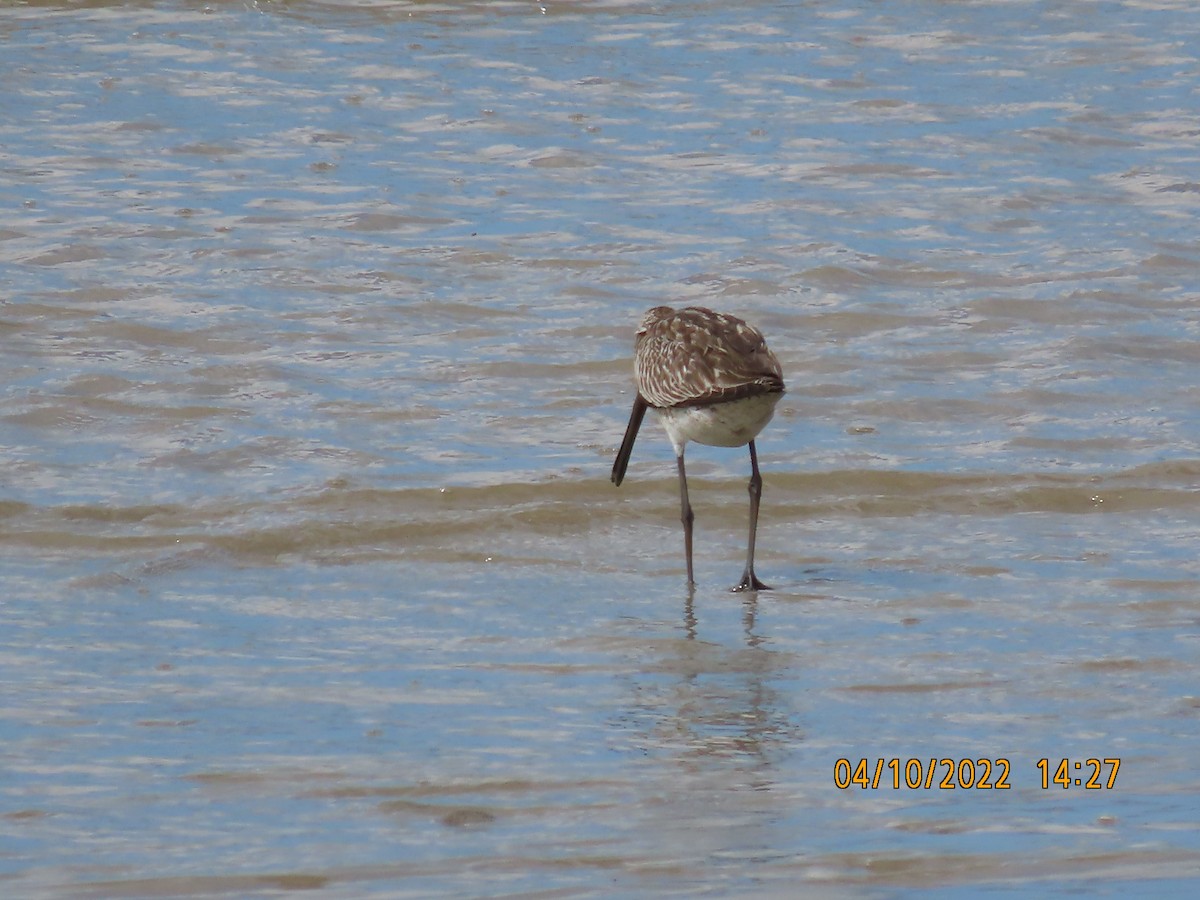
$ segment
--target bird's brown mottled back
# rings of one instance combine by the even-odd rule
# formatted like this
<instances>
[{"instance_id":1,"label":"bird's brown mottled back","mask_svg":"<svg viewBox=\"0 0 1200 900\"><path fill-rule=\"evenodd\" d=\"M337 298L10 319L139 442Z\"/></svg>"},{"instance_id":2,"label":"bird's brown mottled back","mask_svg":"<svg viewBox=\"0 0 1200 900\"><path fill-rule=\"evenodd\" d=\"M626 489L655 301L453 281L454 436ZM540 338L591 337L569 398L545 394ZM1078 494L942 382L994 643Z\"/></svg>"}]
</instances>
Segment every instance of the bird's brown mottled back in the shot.
<instances>
[{"instance_id":1,"label":"bird's brown mottled back","mask_svg":"<svg viewBox=\"0 0 1200 900\"><path fill-rule=\"evenodd\" d=\"M780 363L768 348L761 332L740 319L700 307L689 307L679 310L661 306L647 311L638 330L635 345L635 366L638 389L649 405L658 408L701 406L785 391Z\"/></svg>"}]
</instances>

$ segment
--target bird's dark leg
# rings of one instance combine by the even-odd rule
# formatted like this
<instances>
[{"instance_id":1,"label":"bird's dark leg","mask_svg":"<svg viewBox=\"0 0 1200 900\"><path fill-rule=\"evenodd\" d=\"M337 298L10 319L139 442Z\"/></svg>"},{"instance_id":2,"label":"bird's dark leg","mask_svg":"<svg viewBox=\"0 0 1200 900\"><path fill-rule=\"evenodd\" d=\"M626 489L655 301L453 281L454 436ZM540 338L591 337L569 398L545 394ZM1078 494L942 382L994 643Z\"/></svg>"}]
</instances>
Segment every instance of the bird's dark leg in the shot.
<instances>
[{"instance_id":1,"label":"bird's dark leg","mask_svg":"<svg viewBox=\"0 0 1200 900\"><path fill-rule=\"evenodd\" d=\"M757 524L762 486L762 481L758 466L755 444L752 439L749 443L749 451L752 471L748 488L750 500L750 509L748 547L746 567L740 582L732 590L736 592L751 590L770 590L769 586L759 581L754 572L754 556Z\"/></svg>"},{"instance_id":2,"label":"bird's dark leg","mask_svg":"<svg viewBox=\"0 0 1200 900\"><path fill-rule=\"evenodd\" d=\"M681 451L677 456L677 465L680 483L681 509L681 520L683 525L688 585L690 589L694 586L692 545L694 515L689 501L686 478L684 456Z\"/></svg>"}]
</instances>

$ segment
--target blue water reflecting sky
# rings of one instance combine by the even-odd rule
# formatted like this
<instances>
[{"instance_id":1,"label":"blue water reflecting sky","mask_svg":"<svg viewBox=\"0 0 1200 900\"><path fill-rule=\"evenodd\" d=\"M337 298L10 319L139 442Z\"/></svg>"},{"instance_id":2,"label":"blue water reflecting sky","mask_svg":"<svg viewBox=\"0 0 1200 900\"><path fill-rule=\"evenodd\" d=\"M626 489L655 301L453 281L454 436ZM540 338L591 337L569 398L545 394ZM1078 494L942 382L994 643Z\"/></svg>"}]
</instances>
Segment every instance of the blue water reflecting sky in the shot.
<instances>
[{"instance_id":1,"label":"blue water reflecting sky","mask_svg":"<svg viewBox=\"0 0 1200 900\"><path fill-rule=\"evenodd\" d=\"M243 895L316 886L342 896L512 893L789 895L797 883L846 897L1129 891L1181 897L1198 870L1190 773L1196 735L1196 348L1196 17L1187 3L912 3L857 4L185 3L9 5L0 10L0 416L0 696L0 869L29 897L78 892ZM760 446L766 483L759 565L779 590L751 601L722 591L744 541L745 454L692 451L702 589L689 600L680 589L677 493L669 444L648 428L620 492L607 475L629 406L631 333L643 308L665 300L727 308L760 323L786 369L789 391ZM1014 762L1012 793L838 791L831 782L837 758L1004 757ZM1120 791L1041 791L1036 758L1120 755Z\"/></svg>"}]
</instances>

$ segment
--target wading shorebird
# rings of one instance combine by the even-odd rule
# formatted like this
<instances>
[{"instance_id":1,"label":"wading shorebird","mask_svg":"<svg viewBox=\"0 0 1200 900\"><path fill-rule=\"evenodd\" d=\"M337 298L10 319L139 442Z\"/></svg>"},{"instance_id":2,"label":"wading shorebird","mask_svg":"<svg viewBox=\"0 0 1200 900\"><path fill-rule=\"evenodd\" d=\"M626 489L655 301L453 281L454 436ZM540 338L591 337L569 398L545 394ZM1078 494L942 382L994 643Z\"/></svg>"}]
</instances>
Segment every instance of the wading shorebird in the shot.
<instances>
[{"instance_id":1,"label":"wading shorebird","mask_svg":"<svg viewBox=\"0 0 1200 900\"><path fill-rule=\"evenodd\" d=\"M646 311L635 338L635 374L637 390L627 428L610 477L615 485L621 485L640 426L647 408L655 408L675 450L680 485L681 509L689 589L694 586L692 540L694 515L688 497L684 455L688 441L712 446L735 447L748 444L751 466L748 552L744 573L734 591L769 589L754 574L754 550L762 484L754 440L773 416L774 409L785 390L780 363L768 348L761 332L741 319L702 307L673 308L663 305Z\"/></svg>"}]
</instances>

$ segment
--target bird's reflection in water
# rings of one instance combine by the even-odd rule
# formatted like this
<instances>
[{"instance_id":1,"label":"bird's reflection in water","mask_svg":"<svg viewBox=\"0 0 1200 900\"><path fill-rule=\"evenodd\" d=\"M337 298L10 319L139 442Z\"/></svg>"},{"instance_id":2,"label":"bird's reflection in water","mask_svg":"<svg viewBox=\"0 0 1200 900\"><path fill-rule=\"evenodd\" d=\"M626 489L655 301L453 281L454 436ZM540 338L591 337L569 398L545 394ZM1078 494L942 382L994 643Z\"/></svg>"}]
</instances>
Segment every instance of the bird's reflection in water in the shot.
<instances>
[{"instance_id":1,"label":"bird's reflection in water","mask_svg":"<svg viewBox=\"0 0 1200 900\"><path fill-rule=\"evenodd\" d=\"M756 648L762 644L762 638L754 633L757 611L758 594L755 590L743 594L742 600L743 616L743 625L747 646ZM695 591L694 586L689 586L685 596L683 621L685 634L688 640L697 640L698 622L695 611Z\"/></svg>"},{"instance_id":2,"label":"bird's reflection in water","mask_svg":"<svg viewBox=\"0 0 1200 900\"><path fill-rule=\"evenodd\" d=\"M796 665L793 654L771 649L769 638L759 633L758 593L749 592L741 597L740 629L721 631L719 608L702 624L693 590L684 595L681 635L674 639L651 639L643 643L631 677L631 706L621 719L638 733L633 739L645 751L676 764L696 765L699 761L722 759L753 767L771 767L772 761L790 750L802 736L796 723L792 691L780 691L774 684L792 678ZM712 595L704 595L701 602L713 600Z\"/></svg>"},{"instance_id":3,"label":"bird's reflection in water","mask_svg":"<svg viewBox=\"0 0 1200 900\"><path fill-rule=\"evenodd\" d=\"M739 598L741 605L737 623L729 620L728 594L702 593L698 604L694 591L686 592L682 606L682 628L675 638L646 641L630 679L630 703L618 725L628 729L632 749L650 761L640 812L666 849L676 845L680 854L704 853L706 848L730 847L731 829L736 829L736 844L749 850L779 842L775 830L786 828L795 808L789 786L781 783L780 766L803 742L792 690L784 689L799 665L793 654L771 649L769 637L759 634L758 595L752 591Z\"/></svg>"},{"instance_id":4,"label":"bird's reflection in water","mask_svg":"<svg viewBox=\"0 0 1200 900\"><path fill-rule=\"evenodd\" d=\"M697 636L697 629L698 625L695 613L695 592L694 585L689 585L686 592L684 608L684 631L689 641L694 641Z\"/></svg>"}]
</instances>

